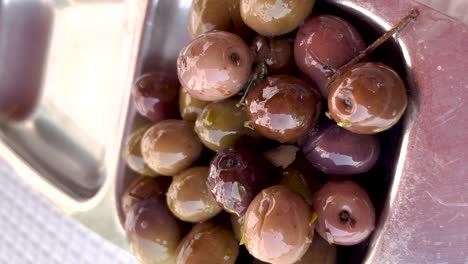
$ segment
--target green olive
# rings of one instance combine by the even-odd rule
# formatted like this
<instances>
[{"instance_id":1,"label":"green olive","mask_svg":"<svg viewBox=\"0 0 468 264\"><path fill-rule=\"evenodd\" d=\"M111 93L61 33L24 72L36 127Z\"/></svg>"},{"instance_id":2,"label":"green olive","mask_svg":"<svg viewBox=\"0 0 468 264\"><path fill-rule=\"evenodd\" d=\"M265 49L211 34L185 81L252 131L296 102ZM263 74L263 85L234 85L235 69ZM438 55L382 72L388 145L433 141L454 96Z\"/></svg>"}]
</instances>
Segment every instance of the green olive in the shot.
<instances>
[{"instance_id":1,"label":"green olive","mask_svg":"<svg viewBox=\"0 0 468 264\"><path fill-rule=\"evenodd\" d=\"M247 118L245 111L243 107L237 107L236 105L238 101L235 99L228 99L224 101L211 103L205 107L202 113L198 117L195 124L195 131L204 145L214 151L219 151L232 146L238 141L241 136L251 136L255 137L256 133L251 129L245 127L245 125Z\"/></svg>"},{"instance_id":2,"label":"green olive","mask_svg":"<svg viewBox=\"0 0 468 264\"><path fill-rule=\"evenodd\" d=\"M233 233L228 229L221 226L217 226L210 222L204 222L193 227L189 234L181 241L177 249L176 264L234 264L239 253L239 244L234 237Z\"/></svg>"},{"instance_id":3,"label":"green olive","mask_svg":"<svg viewBox=\"0 0 468 264\"><path fill-rule=\"evenodd\" d=\"M191 121L195 121L199 115L200 115L203 110L203 109L209 102L204 101L197 99L193 97L189 94L181 87L179 95L179 110L181 115L184 120Z\"/></svg>"},{"instance_id":4,"label":"green olive","mask_svg":"<svg viewBox=\"0 0 468 264\"><path fill-rule=\"evenodd\" d=\"M242 228L244 220L243 216L239 216L235 214L230 214L230 220L235 237L238 241L241 241L242 239Z\"/></svg>"},{"instance_id":5,"label":"green olive","mask_svg":"<svg viewBox=\"0 0 468 264\"><path fill-rule=\"evenodd\" d=\"M290 32L297 28L311 12L315 2L315 0L241 0L240 5L240 9L241 15L245 23L261 35L273 37L285 34Z\"/></svg>"},{"instance_id":6,"label":"green olive","mask_svg":"<svg viewBox=\"0 0 468 264\"><path fill-rule=\"evenodd\" d=\"M184 171L175 177L172 182L166 195L168 207L175 216L184 221L189 222L199 222L207 220L220 213L222 209L213 198L207 187L206 183L209 171L208 167L194 167Z\"/></svg>"},{"instance_id":7,"label":"green olive","mask_svg":"<svg viewBox=\"0 0 468 264\"><path fill-rule=\"evenodd\" d=\"M134 171L140 174L147 176L157 176L158 174L145 164L142 154L141 149L141 141L144 134L148 129L150 125L145 125L147 126L142 127L131 133L126 143L123 148L122 154L129 167Z\"/></svg>"}]
</instances>

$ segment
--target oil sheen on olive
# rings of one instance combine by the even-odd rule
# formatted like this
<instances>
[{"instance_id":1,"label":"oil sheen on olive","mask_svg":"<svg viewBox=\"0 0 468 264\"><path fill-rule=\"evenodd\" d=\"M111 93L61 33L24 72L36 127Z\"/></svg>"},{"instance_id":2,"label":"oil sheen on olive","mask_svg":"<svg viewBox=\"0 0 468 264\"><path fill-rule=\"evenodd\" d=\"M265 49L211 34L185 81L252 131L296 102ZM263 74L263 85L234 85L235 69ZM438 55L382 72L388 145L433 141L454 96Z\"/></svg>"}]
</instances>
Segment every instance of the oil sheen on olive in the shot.
<instances>
[{"instance_id":1,"label":"oil sheen on olive","mask_svg":"<svg viewBox=\"0 0 468 264\"><path fill-rule=\"evenodd\" d=\"M351 132L338 126L332 121L319 125L318 128L313 130L304 142L302 146L302 150L310 164L325 173L331 175L349 175L360 174L369 171L376 163L380 154L380 143L377 135L364 135Z\"/></svg>"},{"instance_id":2,"label":"oil sheen on olive","mask_svg":"<svg viewBox=\"0 0 468 264\"><path fill-rule=\"evenodd\" d=\"M175 216L180 219L187 222L199 222L208 220L222 211L222 208L217 203L212 196L206 185L209 171L208 167L199 166L201 167L193 167L186 170L174 177L172 182L166 195L168 207Z\"/></svg>"},{"instance_id":3,"label":"oil sheen on olive","mask_svg":"<svg viewBox=\"0 0 468 264\"><path fill-rule=\"evenodd\" d=\"M179 120L164 120L149 128L144 135L141 143L141 147L144 160L149 167L161 175L170 176L174 176L189 166L198 159L204 147L193 130L193 125L187 121Z\"/></svg>"},{"instance_id":4,"label":"oil sheen on olive","mask_svg":"<svg viewBox=\"0 0 468 264\"><path fill-rule=\"evenodd\" d=\"M234 237L233 233L228 229L224 227L215 225L209 221L195 225L188 235L182 240L177 249L177 253L176 264L234 264L239 253L239 242Z\"/></svg>"},{"instance_id":5,"label":"oil sheen on olive","mask_svg":"<svg viewBox=\"0 0 468 264\"><path fill-rule=\"evenodd\" d=\"M241 0L240 5L241 16L245 23L261 35L272 37L282 35L290 32L297 28L309 14L310 14L315 3L315 0Z\"/></svg>"},{"instance_id":6,"label":"oil sheen on olive","mask_svg":"<svg viewBox=\"0 0 468 264\"><path fill-rule=\"evenodd\" d=\"M294 65L293 50L293 46L292 42L288 38L282 37L270 38L262 36L257 36L253 41L250 46L256 57L255 59L257 63L264 62L267 67L269 75L287 74L293 69Z\"/></svg>"},{"instance_id":7,"label":"oil sheen on olive","mask_svg":"<svg viewBox=\"0 0 468 264\"><path fill-rule=\"evenodd\" d=\"M181 50L178 58L177 65L179 79L183 86L189 94L198 99L206 101L215 101L224 99L232 96L238 93L243 87L247 81L252 70L253 56L247 44L237 35L223 31L213 31L201 35Z\"/></svg>"},{"instance_id":8,"label":"oil sheen on olive","mask_svg":"<svg viewBox=\"0 0 468 264\"><path fill-rule=\"evenodd\" d=\"M176 78L171 76L167 73L163 72L154 72L152 73L148 73L141 76L136 80L132 88L132 93L136 109L143 116L154 122L158 122L165 119L178 118L178 106L177 104L179 87L179 83Z\"/></svg>"},{"instance_id":9,"label":"oil sheen on olive","mask_svg":"<svg viewBox=\"0 0 468 264\"><path fill-rule=\"evenodd\" d=\"M381 63L360 63L353 66L333 83L328 99L328 106L331 117L342 127L352 132L360 134L374 134L388 129L394 125L399 121L406 109L407 105L407 96L405 86L402 80L396 72L389 67Z\"/></svg>"},{"instance_id":10,"label":"oil sheen on olive","mask_svg":"<svg viewBox=\"0 0 468 264\"><path fill-rule=\"evenodd\" d=\"M244 217L243 234L243 239L247 248L251 255L258 259L269 263L286 264L291 264L301 259L306 252L311 244L314 232L310 222L312 215L311 209L305 200L300 196L287 188L283 186L274 186L265 189L256 196L249 207Z\"/></svg>"},{"instance_id":11,"label":"oil sheen on olive","mask_svg":"<svg viewBox=\"0 0 468 264\"><path fill-rule=\"evenodd\" d=\"M351 181L333 181L327 183L321 187L315 196L315 200L313 206L318 215L315 229L320 235L330 243L338 245L354 245L359 243L366 239L375 228L375 212L374 207L366 191L357 184Z\"/></svg>"},{"instance_id":12,"label":"oil sheen on olive","mask_svg":"<svg viewBox=\"0 0 468 264\"><path fill-rule=\"evenodd\" d=\"M365 49L365 42L357 30L349 23L343 19L332 15L319 15L308 18L300 28L296 36L294 49L295 61L298 68L318 86L323 97L327 99L328 93L328 88L326 84L329 78L343 65L353 58L361 51Z\"/></svg>"},{"instance_id":13,"label":"oil sheen on olive","mask_svg":"<svg viewBox=\"0 0 468 264\"><path fill-rule=\"evenodd\" d=\"M245 125L247 118L244 108L235 106L239 101L235 99L228 99L223 101L211 103L205 107L202 113L198 117L195 124L195 131L204 145L210 149L216 152L232 146L238 141L241 136L245 136L260 137L252 129L245 127Z\"/></svg>"},{"instance_id":14,"label":"oil sheen on olive","mask_svg":"<svg viewBox=\"0 0 468 264\"><path fill-rule=\"evenodd\" d=\"M144 264L169 264L174 263L175 256L177 247L181 238L180 224L178 221L167 208L165 200L160 198L151 198L142 201L133 206L128 213L125 224L125 229L130 249L139 261Z\"/></svg>"},{"instance_id":15,"label":"oil sheen on olive","mask_svg":"<svg viewBox=\"0 0 468 264\"><path fill-rule=\"evenodd\" d=\"M157 173L152 170L144 161L141 150L141 141L144 134L150 126L146 125L147 126L142 127L131 133L126 143L123 148L122 154L129 168L138 173L143 175L150 176L157 176Z\"/></svg>"},{"instance_id":16,"label":"oil sheen on olive","mask_svg":"<svg viewBox=\"0 0 468 264\"><path fill-rule=\"evenodd\" d=\"M181 87L179 97L179 109L182 119L189 121L195 121L199 115L200 115L204 108L210 102L200 100L193 97L185 91L185 89Z\"/></svg>"},{"instance_id":17,"label":"oil sheen on olive","mask_svg":"<svg viewBox=\"0 0 468 264\"><path fill-rule=\"evenodd\" d=\"M246 100L246 111L252 126L261 134L266 137L283 143L293 141L304 135L308 130L316 124L320 115L322 103L321 98L317 91L312 87L303 81L294 77L286 75L279 75L267 78L254 87L249 93Z\"/></svg>"}]
</instances>

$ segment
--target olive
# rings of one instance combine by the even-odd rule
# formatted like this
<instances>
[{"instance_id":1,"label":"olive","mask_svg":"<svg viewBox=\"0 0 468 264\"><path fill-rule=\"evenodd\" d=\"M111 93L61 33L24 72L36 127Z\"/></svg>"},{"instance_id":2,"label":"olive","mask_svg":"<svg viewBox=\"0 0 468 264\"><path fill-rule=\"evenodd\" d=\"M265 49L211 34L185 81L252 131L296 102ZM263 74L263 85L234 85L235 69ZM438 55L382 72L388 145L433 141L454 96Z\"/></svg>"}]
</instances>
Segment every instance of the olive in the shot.
<instances>
[{"instance_id":1,"label":"olive","mask_svg":"<svg viewBox=\"0 0 468 264\"><path fill-rule=\"evenodd\" d=\"M195 124L195 131L204 145L214 151L219 151L232 146L239 140L241 136L245 136L260 137L252 129L245 127L245 125L247 118L244 108L235 106L238 101L234 99L228 99L224 101L211 103L205 107L203 111L198 117Z\"/></svg>"},{"instance_id":2,"label":"olive","mask_svg":"<svg viewBox=\"0 0 468 264\"><path fill-rule=\"evenodd\" d=\"M162 175L173 176L177 174L197 160L204 147L193 130L193 125L186 121L178 120L164 120L149 128L142 138L141 146L143 157L147 165L156 172Z\"/></svg>"},{"instance_id":3,"label":"olive","mask_svg":"<svg viewBox=\"0 0 468 264\"><path fill-rule=\"evenodd\" d=\"M299 148L293 145L281 145L277 147L269 150L262 153L262 156L266 158L270 163L276 167L281 167L285 170L289 165L293 163L296 158Z\"/></svg>"},{"instance_id":4,"label":"olive","mask_svg":"<svg viewBox=\"0 0 468 264\"><path fill-rule=\"evenodd\" d=\"M188 222L199 222L207 220L220 213L222 209L216 202L207 188L206 183L209 171L208 167L194 167L184 171L173 178L173 180L166 195L168 207L175 216L181 220Z\"/></svg>"},{"instance_id":5,"label":"olive","mask_svg":"<svg viewBox=\"0 0 468 264\"><path fill-rule=\"evenodd\" d=\"M239 253L239 244L234 237L233 233L228 229L221 226L217 226L210 222L206 222L195 225L188 235L182 240L177 249L176 264L234 264Z\"/></svg>"},{"instance_id":6,"label":"olive","mask_svg":"<svg viewBox=\"0 0 468 264\"><path fill-rule=\"evenodd\" d=\"M252 126L261 134L271 139L276 140L282 143L296 140L307 132L312 127L317 123L320 113L322 104L320 96L316 90L303 81L294 77L285 75L269 77L261 82L252 89L247 96L246 101L246 108L247 114Z\"/></svg>"},{"instance_id":7,"label":"olive","mask_svg":"<svg viewBox=\"0 0 468 264\"><path fill-rule=\"evenodd\" d=\"M149 129L149 125L142 127L131 133L126 143L123 148L122 154L129 168L138 173L143 175L150 176L157 176L157 173L147 166L144 161L141 150L141 141L145 132Z\"/></svg>"},{"instance_id":8,"label":"olive","mask_svg":"<svg viewBox=\"0 0 468 264\"><path fill-rule=\"evenodd\" d=\"M236 239L241 242L242 240L242 230L243 226L244 218L243 216L239 216L235 214L230 214L230 220L232 228L232 230Z\"/></svg>"},{"instance_id":9,"label":"olive","mask_svg":"<svg viewBox=\"0 0 468 264\"><path fill-rule=\"evenodd\" d=\"M319 235L314 235L312 243L305 255L297 262L294 264L337 264L337 248L334 244L330 244Z\"/></svg>"},{"instance_id":10,"label":"olive","mask_svg":"<svg viewBox=\"0 0 468 264\"><path fill-rule=\"evenodd\" d=\"M311 12L315 2L315 0L241 0L240 5L240 10L242 18L246 24L260 34L260 35L273 37L285 34L291 32L298 27Z\"/></svg>"},{"instance_id":11,"label":"olive","mask_svg":"<svg viewBox=\"0 0 468 264\"><path fill-rule=\"evenodd\" d=\"M380 151L380 144L376 135L366 135L356 134L346 130L338 126L333 122L328 122L321 125L308 136L302 146L303 152L310 163L316 168L329 175L347 175L360 174L368 171L375 165L379 157Z\"/></svg>"},{"instance_id":12,"label":"olive","mask_svg":"<svg viewBox=\"0 0 468 264\"><path fill-rule=\"evenodd\" d=\"M328 99L328 106L331 117L342 127L352 132L360 134L374 134L388 129L397 123L405 111L407 106L407 96L405 86L402 80L394 70L387 66L381 63L360 63L353 66L334 81Z\"/></svg>"},{"instance_id":13,"label":"olive","mask_svg":"<svg viewBox=\"0 0 468 264\"><path fill-rule=\"evenodd\" d=\"M141 76L136 80L132 88L132 93L136 109L143 116L154 122L158 122L165 119L176 118L178 117L178 108L177 104L179 85L177 79L164 72L154 72L152 73L148 73Z\"/></svg>"},{"instance_id":14,"label":"olive","mask_svg":"<svg viewBox=\"0 0 468 264\"><path fill-rule=\"evenodd\" d=\"M171 213L168 209L164 200L159 198L151 198L142 201L133 206L128 213L125 224L125 229L130 248L133 253L140 262L144 264L169 264L174 262L177 247L181 237L180 223Z\"/></svg>"},{"instance_id":15,"label":"olive","mask_svg":"<svg viewBox=\"0 0 468 264\"><path fill-rule=\"evenodd\" d=\"M349 23L343 19L332 15L319 15L306 20L297 33L294 48L295 61L299 69L311 79L319 88L323 97L327 99L328 93L328 88L326 84L328 80L338 69L349 61L361 51L365 49L365 43L363 39L356 29Z\"/></svg>"},{"instance_id":16,"label":"olive","mask_svg":"<svg viewBox=\"0 0 468 264\"><path fill-rule=\"evenodd\" d=\"M293 54L293 46L291 41L284 37L270 38L262 36L257 36L253 41L250 46L252 50L256 56L255 60L258 63L264 62L267 67L269 75L288 74L293 68L294 63Z\"/></svg>"},{"instance_id":17,"label":"olive","mask_svg":"<svg viewBox=\"0 0 468 264\"><path fill-rule=\"evenodd\" d=\"M235 146L218 152L210 163L210 170L207 185L217 202L228 212L236 214L240 216L244 214L248 206L255 196L263 187L270 171L269 164L260 156L246 149Z\"/></svg>"},{"instance_id":18,"label":"olive","mask_svg":"<svg viewBox=\"0 0 468 264\"><path fill-rule=\"evenodd\" d=\"M360 243L368 237L375 227L375 212L374 207L366 191L357 184L351 181L333 181L327 183L321 187L315 196L315 200L313 206L318 215L316 226L316 231L325 239L330 243L338 245L354 245Z\"/></svg>"},{"instance_id":19,"label":"olive","mask_svg":"<svg viewBox=\"0 0 468 264\"><path fill-rule=\"evenodd\" d=\"M293 167L289 167L283 170L281 179L279 184L288 188L305 199L308 204L312 206L313 198L313 194L310 188L305 176L299 171Z\"/></svg>"},{"instance_id":20,"label":"olive","mask_svg":"<svg viewBox=\"0 0 468 264\"><path fill-rule=\"evenodd\" d=\"M131 208L136 204L141 201L149 198L154 197L164 198L166 192L169 186L170 182L169 178L165 177L159 177L155 178L140 176L135 179L129 186L124 193L122 197L122 210L125 216Z\"/></svg>"},{"instance_id":21,"label":"olive","mask_svg":"<svg viewBox=\"0 0 468 264\"><path fill-rule=\"evenodd\" d=\"M253 57L249 48L241 38L234 34L222 31L213 31L204 34L195 39L187 46L181 50L177 61L178 75L180 81L189 94L198 99L206 101L212 101L221 100L233 96L239 92L247 81L252 70Z\"/></svg>"},{"instance_id":22,"label":"olive","mask_svg":"<svg viewBox=\"0 0 468 264\"><path fill-rule=\"evenodd\" d=\"M189 121L195 121L199 115L200 115L204 108L209 102L204 101L197 99L193 97L185 91L185 89L181 87L180 91L179 100L179 109L182 119Z\"/></svg>"},{"instance_id":23,"label":"olive","mask_svg":"<svg viewBox=\"0 0 468 264\"><path fill-rule=\"evenodd\" d=\"M282 264L293 263L301 259L308 249L311 243L314 234L313 227L309 224L312 217L312 213L308 205L304 199L284 186L273 186L264 190L257 195L250 205L244 217L243 233L245 245L251 255L258 259L266 262Z\"/></svg>"}]
</instances>

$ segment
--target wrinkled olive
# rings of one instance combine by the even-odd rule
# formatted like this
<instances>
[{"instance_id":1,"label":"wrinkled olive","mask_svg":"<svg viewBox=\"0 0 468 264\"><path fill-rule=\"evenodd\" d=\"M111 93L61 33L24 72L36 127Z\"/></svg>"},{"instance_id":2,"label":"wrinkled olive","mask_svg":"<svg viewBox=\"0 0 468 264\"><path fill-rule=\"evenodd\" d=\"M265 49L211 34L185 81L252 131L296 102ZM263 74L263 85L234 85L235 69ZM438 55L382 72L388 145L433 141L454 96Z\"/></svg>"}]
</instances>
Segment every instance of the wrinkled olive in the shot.
<instances>
[{"instance_id":1,"label":"wrinkled olive","mask_svg":"<svg viewBox=\"0 0 468 264\"><path fill-rule=\"evenodd\" d=\"M128 213L125 224L125 228L130 248L133 253L142 264L169 264L174 262L177 247L181 237L180 224L176 218L170 212L167 207L164 199L156 198L151 198L142 201L133 206Z\"/></svg>"},{"instance_id":2,"label":"wrinkled olive","mask_svg":"<svg viewBox=\"0 0 468 264\"><path fill-rule=\"evenodd\" d=\"M135 130L137 131L132 132L123 148L122 154L130 169L140 174L148 176L157 176L157 173L153 171L150 167L148 167L144 161L141 150L141 141L145 132L147 131L150 126L148 125Z\"/></svg>"},{"instance_id":3,"label":"wrinkled olive","mask_svg":"<svg viewBox=\"0 0 468 264\"><path fill-rule=\"evenodd\" d=\"M239 251L239 244L230 230L220 226L216 226L210 222L204 222L193 227L189 234L182 240L177 249L176 264L234 264L237 258Z\"/></svg>"},{"instance_id":4,"label":"wrinkled olive","mask_svg":"<svg viewBox=\"0 0 468 264\"><path fill-rule=\"evenodd\" d=\"M256 57L255 59L257 63L264 62L267 67L269 75L284 74L288 74L292 70L294 58L293 57L293 47L292 42L285 38L270 38L262 36L258 36L258 37L254 39L250 46Z\"/></svg>"},{"instance_id":5,"label":"wrinkled olive","mask_svg":"<svg viewBox=\"0 0 468 264\"><path fill-rule=\"evenodd\" d=\"M146 199L154 197L164 198L166 192L168 188L171 180L167 177L161 177L153 178L144 176L140 176L133 181L126 190L122 196L122 210L125 216L132 207L139 202Z\"/></svg>"},{"instance_id":6,"label":"wrinkled olive","mask_svg":"<svg viewBox=\"0 0 468 264\"><path fill-rule=\"evenodd\" d=\"M406 109L407 105L407 96L405 86L402 80L396 72L389 67L381 63L360 63L353 66L339 77L332 85L328 99L328 106L331 117L342 127L352 132L362 134L374 134L388 129L394 125L399 121Z\"/></svg>"},{"instance_id":7,"label":"wrinkled olive","mask_svg":"<svg viewBox=\"0 0 468 264\"><path fill-rule=\"evenodd\" d=\"M285 264L294 263L299 260L307 252L313 237L313 228L310 224L312 214L308 205L304 199L284 186L273 186L264 190L257 195L250 205L244 217L243 234L243 239L250 254L259 259L270 263Z\"/></svg>"},{"instance_id":8,"label":"wrinkled olive","mask_svg":"<svg viewBox=\"0 0 468 264\"><path fill-rule=\"evenodd\" d=\"M241 0L240 7L241 15L245 23L261 35L274 37L288 33L296 29L311 12L315 2L315 0Z\"/></svg>"},{"instance_id":9,"label":"wrinkled olive","mask_svg":"<svg viewBox=\"0 0 468 264\"><path fill-rule=\"evenodd\" d=\"M222 209L216 202L207 188L206 183L209 171L208 167L194 167L186 170L174 177L167 193L167 203L169 208L174 215L180 219L187 222L199 222L207 220L219 213Z\"/></svg>"},{"instance_id":10,"label":"wrinkled olive","mask_svg":"<svg viewBox=\"0 0 468 264\"><path fill-rule=\"evenodd\" d=\"M320 113L322 104L320 96L316 90L303 81L294 77L285 75L279 75L270 77L256 85L249 93L246 99L246 108L247 114L252 125L258 132L266 137L276 140L282 143L296 140L307 132L312 127L317 123Z\"/></svg>"},{"instance_id":11,"label":"wrinkled olive","mask_svg":"<svg viewBox=\"0 0 468 264\"><path fill-rule=\"evenodd\" d=\"M179 87L179 83L176 78L164 72L154 72L140 76L135 82L132 88L132 93L136 109L143 116L154 122L158 122L165 119L176 118L178 117L178 110L177 103Z\"/></svg>"},{"instance_id":12,"label":"wrinkled olive","mask_svg":"<svg viewBox=\"0 0 468 264\"><path fill-rule=\"evenodd\" d=\"M322 186L316 194L313 206L318 215L316 223L316 231L325 239L330 243L341 245L354 245L359 243L366 239L374 229L375 225L375 212L374 207L366 191L356 183L349 181L335 181L329 182Z\"/></svg>"},{"instance_id":13,"label":"wrinkled olive","mask_svg":"<svg viewBox=\"0 0 468 264\"><path fill-rule=\"evenodd\" d=\"M234 34L222 31L213 31L204 34L193 40L189 45L182 49L177 60L178 76L183 86L189 94L198 99L206 101L212 101L221 100L233 96L239 92L247 81L250 73L252 69L253 57L249 48L241 38Z\"/></svg>"},{"instance_id":14,"label":"wrinkled olive","mask_svg":"<svg viewBox=\"0 0 468 264\"><path fill-rule=\"evenodd\" d=\"M191 121L195 121L199 115L200 115L204 108L209 102L204 101L197 99L193 97L189 94L181 87L180 91L179 100L179 108L180 114L184 120Z\"/></svg>"},{"instance_id":15,"label":"wrinkled olive","mask_svg":"<svg viewBox=\"0 0 468 264\"><path fill-rule=\"evenodd\" d=\"M312 243L305 255L301 258L302 259L294 264L337 264L337 248L334 244L330 244L319 235L314 235Z\"/></svg>"},{"instance_id":16,"label":"wrinkled olive","mask_svg":"<svg viewBox=\"0 0 468 264\"><path fill-rule=\"evenodd\" d=\"M198 117L195 124L195 131L204 145L214 151L219 151L232 146L238 141L241 136L248 135L255 137L258 137L253 130L245 127L245 125L247 118L244 108L235 106L239 100L229 99L224 101L211 103L205 107L202 113Z\"/></svg>"},{"instance_id":17,"label":"wrinkled olive","mask_svg":"<svg viewBox=\"0 0 468 264\"><path fill-rule=\"evenodd\" d=\"M144 160L149 167L161 175L173 176L189 166L199 157L204 147L193 130L193 125L186 121L178 120L165 120L156 124L149 128L142 138L141 147Z\"/></svg>"}]
</instances>

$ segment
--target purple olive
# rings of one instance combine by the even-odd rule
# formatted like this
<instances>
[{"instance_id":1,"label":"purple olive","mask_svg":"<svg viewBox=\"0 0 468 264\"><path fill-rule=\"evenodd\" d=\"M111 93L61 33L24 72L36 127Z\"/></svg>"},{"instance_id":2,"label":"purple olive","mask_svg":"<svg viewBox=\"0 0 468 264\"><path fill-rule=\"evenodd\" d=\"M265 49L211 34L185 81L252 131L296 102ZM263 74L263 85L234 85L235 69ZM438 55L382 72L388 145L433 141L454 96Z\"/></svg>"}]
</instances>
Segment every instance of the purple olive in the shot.
<instances>
[{"instance_id":1,"label":"purple olive","mask_svg":"<svg viewBox=\"0 0 468 264\"><path fill-rule=\"evenodd\" d=\"M334 175L350 175L364 173L371 169L376 163L379 157L380 151L380 144L378 138L374 135L362 135L353 133L342 128L330 121L319 126L307 138L302 145L302 149L308 161L316 168L327 174Z\"/></svg>"},{"instance_id":2,"label":"purple olive","mask_svg":"<svg viewBox=\"0 0 468 264\"><path fill-rule=\"evenodd\" d=\"M357 184L351 181L333 181L322 186L316 194L313 206L318 215L315 230L325 239L330 243L338 245L354 245L359 243L366 239L375 228L375 212L374 207L366 191Z\"/></svg>"}]
</instances>

